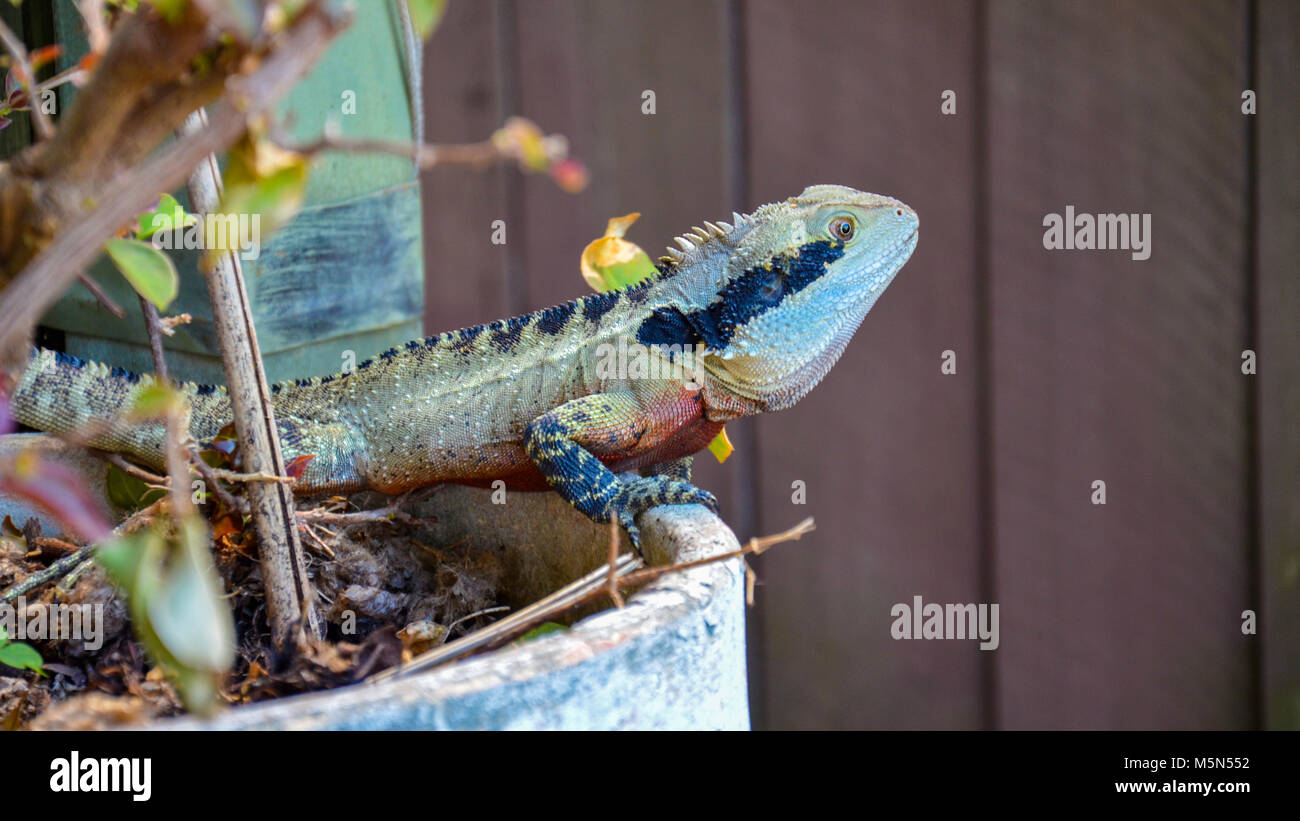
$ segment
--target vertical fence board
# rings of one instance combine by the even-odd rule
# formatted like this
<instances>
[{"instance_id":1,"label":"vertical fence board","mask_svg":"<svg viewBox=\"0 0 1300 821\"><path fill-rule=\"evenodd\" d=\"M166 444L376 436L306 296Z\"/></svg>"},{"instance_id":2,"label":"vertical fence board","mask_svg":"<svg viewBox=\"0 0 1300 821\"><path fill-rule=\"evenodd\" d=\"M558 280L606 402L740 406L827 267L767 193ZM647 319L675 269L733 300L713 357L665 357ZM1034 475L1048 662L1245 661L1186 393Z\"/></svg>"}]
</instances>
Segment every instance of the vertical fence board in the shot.
<instances>
[{"instance_id":1,"label":"vertical fence board","mask_svg":"<svg viewBox=\"0 0 1300 821\"><path fill-rule=\"evenodd\" d=\"M628 235L656 258L672 237L700 221L730 214L723 190L724 143L722 110L725 81L723 16L720 2L617 3L552 1L520 4L517 9L520 110L548 130L566 134L574 152L591 170L590 188L576 196L564 193L545 177L525 177L522 189L528 306L538 307L569 299L584 286L578 272L578 256L585 245L603 232L607 218L636 210L643 215ZM642 94L653 91L657 113L642 114ZM665 27L664 20L689 21L689 25Z\"/></svg>"},{"instance_id":2,"label":"vertical fence board","mask_svg":"<svg viewBox=\"0 0 1300 821\"><path fill-rule=\"evenodd\" d=\"M1297 35L1300 30L1300 5L1284 0L1263 0L1259 6L1257 37L1258 221L1259 413L1262 573L1262 614L1264 725L1271 728L1300 729L1300 570L1300 261L1300 187L1300 160L1296 136L1300 131L1300 103L1295 96L1295 79L1300 60Z\"/></svg>"},{"instance_id":3,"label":"vertical fence board","mask_svg":"<svg viewBox=\"0 0 1300 821\"><path fill-rule=\"evenodd\" d=\"M1245 64L1242 8L1235 3L1114 2L1088 4L996 2L990 6L990 268L992 277L993 413L997 598L1001 605L1002 647L998 654L999 712L1006 727L1231 728L1247 727L1253 714L1249 646L1240 629L1240 613L1248 605L1247 390L1239 365L1245 334L1245 130L1238 105ZM1125 251L1047 251L1043 245L1043 216L1071 205L1085 213L1151 213L1151 258L1138 263ZM1093 480L1106 481L1107 504L1090 503Z\"/></svg>"},{"instance_id":4,"label":"vertical fence board","mask_svg":"<svg viewBox=\"0 0 1300 821\"><path fill-rule=\"evenodd\" d=\"M973 9L966 4L934 3L751 2L745 5L751 189L756 203L790 196L811 183L838 183L897 196L919 211L922 235L916 254L870 315L829 377L792 410L758 419L760 524L763 531L779 529L812 514L819 529L800 543L776 549L761 561L759 605L766 662L764 712L773 728L981 727L980 652L972 642L895 641L890 637L891 606L899 602L979 602L980 525L977 462L973 204ZM940 375L940 355L945 349L957 352L957 375ZM940 94L947 88L957 92L957 115L942 115ZM807 506L792 505L792 481L807 482Z\"/></svg>"},{"instance_id":5,"label":"vertical fence board","mask_svg":"<svg viewBox=\"0 0 1300 821\"><path fill-rule=\"evenodd\" d=\"M492 221L506 219L502 169L483 170L460 167L437 167L421 174L426 281L424 318L426 332L431 334L505 317L510 306L505 295L505 247L492 244ZM426 141L434 143L472 142L486 139L500 124L501 93L496 36L497 17L492 3L450 3L439 28L425 46L423 70Z\"/></svg>"}]
</instances>

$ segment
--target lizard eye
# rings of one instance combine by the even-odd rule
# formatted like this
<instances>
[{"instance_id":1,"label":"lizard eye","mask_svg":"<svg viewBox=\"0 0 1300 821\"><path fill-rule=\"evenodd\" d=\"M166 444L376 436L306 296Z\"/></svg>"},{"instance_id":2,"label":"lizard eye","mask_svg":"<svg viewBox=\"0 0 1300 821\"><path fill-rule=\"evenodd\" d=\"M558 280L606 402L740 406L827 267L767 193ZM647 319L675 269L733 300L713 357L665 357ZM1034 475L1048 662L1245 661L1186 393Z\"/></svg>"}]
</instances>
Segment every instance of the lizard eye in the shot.
<instances>
[{"instance_id":1,"label":"lizard eye","mask_svg":"<svg viewBox=\"0 0 1300 821\"><path fill-rule=\"evenodd\" d=\"M842 242L846 242L852 238L856 231L856 225L852 217L840 216L831 220L828 227L830 235L835 239Z\"/></svg>"}]
</instances>

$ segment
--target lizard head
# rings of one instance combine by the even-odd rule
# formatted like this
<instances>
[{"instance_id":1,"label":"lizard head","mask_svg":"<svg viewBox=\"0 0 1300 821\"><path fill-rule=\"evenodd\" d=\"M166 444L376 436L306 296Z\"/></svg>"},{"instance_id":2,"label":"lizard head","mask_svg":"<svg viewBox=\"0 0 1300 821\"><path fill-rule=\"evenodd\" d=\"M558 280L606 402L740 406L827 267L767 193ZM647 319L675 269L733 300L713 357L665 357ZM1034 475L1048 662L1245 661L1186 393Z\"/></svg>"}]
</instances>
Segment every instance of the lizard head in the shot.
<instances>
[{"instance_id":1,"label":"lizard head","mask_svg":"<svg viewBox=\"0 0 1300 821\"><path fill-rule=\"evenodd\" d=\"M675 268L674 285L663 291L668 297L639 328L638 339L642 344L691 344L708 349L701 364L706 374L706 394L719 388L738 401L736 408L748 412L779 410L795 403L827 374L874 303L912 253L918 238L918 217L912 209L895 199L834 185L816 185L787 200L764 206L749 216L736 215L734 224L697 229L693 239L679 238L684 250L665 259Z\"/></svg>"}]
</instances>

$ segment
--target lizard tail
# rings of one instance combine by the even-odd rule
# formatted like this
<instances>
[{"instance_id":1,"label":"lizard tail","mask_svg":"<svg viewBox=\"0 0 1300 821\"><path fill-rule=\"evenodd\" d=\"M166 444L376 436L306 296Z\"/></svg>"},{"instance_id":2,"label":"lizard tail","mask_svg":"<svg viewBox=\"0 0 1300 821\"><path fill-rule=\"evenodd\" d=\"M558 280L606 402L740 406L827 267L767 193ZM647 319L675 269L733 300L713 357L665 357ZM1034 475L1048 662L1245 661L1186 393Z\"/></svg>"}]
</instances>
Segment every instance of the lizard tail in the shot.
<instances>
[{"instance_id":1,"label":"lizard tail","mask_svg":"<svg viewBox=\"0 0 1300 821\"><path fill-rule=\"evenodd\" d=\"M85 445L120 453L147 467L163 469L164 426L160 423L142 423L128 418L141 392L156 382L152 375L139 375L122 369L88 361L60 352L38 348L33 350L26 368L15 389L10 405L14 418L29 427L59 435L74 435ZM199 443L211 439L230 416L229 400L224 387L186 383L178 387L191 403L190 434Z\"/></svg>"}]
</instances>

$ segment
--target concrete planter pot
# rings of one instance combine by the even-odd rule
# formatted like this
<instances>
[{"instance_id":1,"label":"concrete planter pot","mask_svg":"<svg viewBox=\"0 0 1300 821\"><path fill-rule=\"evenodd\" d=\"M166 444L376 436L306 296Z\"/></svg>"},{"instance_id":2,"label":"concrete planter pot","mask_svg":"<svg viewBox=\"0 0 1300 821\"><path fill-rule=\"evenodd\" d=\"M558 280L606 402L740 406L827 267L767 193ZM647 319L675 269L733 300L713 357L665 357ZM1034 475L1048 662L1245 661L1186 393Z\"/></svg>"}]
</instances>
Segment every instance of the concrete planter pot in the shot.
<instances>
[{"instance_id":1,"label":"concrete planter pot","mask_svg":"<svg viewBox=\"0 0 1300 821\"><path fill-rule=\"evenodd\" d=\"M583 619L570 629L403 678L292 697L229 710L212 719L178 718L152 725L161 729L386 729L749 729L742 566L734 559L661 578L629 598L623 610L609 609ZM448 486L426 503L439 520L431 537L446 545L470 538L482 545L502 545L507 587L526 601L542 596L602 564L608 548L608 530L586 520L552 494L511 494L505 505L492 505L488 491ZM737 549L737 539L722 521L699 505L655 508L640 519L646 550L653 561L694 559Z\"/></svg>"}]
</instances>

